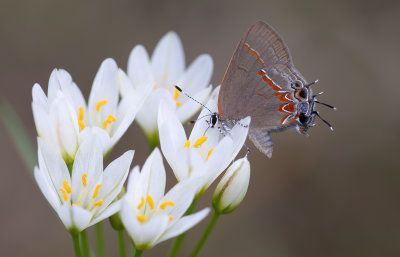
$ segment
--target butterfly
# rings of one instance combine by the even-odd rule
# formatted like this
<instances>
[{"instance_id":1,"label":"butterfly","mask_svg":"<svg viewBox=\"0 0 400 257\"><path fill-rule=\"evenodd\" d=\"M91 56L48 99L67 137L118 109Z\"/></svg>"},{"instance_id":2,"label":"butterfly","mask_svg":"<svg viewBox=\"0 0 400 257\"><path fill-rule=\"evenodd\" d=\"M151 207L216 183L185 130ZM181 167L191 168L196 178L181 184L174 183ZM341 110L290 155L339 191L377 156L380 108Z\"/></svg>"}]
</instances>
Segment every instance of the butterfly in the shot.
<instances>
[{"instance_id":1,"label":"butterfly","mask_svg":"<svg viewBox=\"0 0 400 257\"><path fill-rule=\"evenodd\" d=\"M212 113L209 121L210 127L218 126L222 133L226 133L243 118L250 116L251 120L249 131L249 138L258 149L264 154L271 158L273 150L273 145L270 133L295 128L299 133L306 134L309 128L315 126L314 120L317 116L333 130L332 126L325 120L321 118L316 108L317 103L335 109L332 105L317 101L316 97L323 93L313 94L311 86L319 81L318 80L309 83L294 66L289 50L277 32L269 25L260 20L252 25L240 40L232 56L222 81L218 97L218 112Z\"/></svg>"}]
</instances>

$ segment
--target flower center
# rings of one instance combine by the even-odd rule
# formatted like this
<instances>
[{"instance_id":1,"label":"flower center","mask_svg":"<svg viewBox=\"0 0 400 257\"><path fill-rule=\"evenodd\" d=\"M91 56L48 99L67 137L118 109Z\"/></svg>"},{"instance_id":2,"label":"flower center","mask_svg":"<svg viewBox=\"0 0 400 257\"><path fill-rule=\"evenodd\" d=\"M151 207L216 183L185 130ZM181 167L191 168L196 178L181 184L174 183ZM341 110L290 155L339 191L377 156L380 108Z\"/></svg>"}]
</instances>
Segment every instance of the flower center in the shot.
<instances>
[{"instance_id":1,"label":"flower center","mask_svg":"<svg viewBox=\"0 0 400 257\"><path fill-rule=\"evenodd\" d=\"M205 143L208 138L206 136L202 136L197 140L196 141L193 145L194 148L199 148ZM211 155L214 150L214 148L210 148L205 159L207 162ZM191 141L187 140L182 148L187 149L190 147L190 142ZM202 156L204 157L204 146L203 149L199 149Z\"/></svg>"},{"instance_id":2,"label":"flower center","mask_svg":"<svg viewBox=\"0 0 400 257\"><path fill-rule=\"evenodd\" d=\"M149 195L145 196L147 197L142 196L141 199L140 203L138 204L137 208L139 211L138 215L136 216L137 220L141 223L144 223L150 219L155 215L162 213L168 206L174 207L175 203L171 201L166 201L160 204L159 208L155 208L155 204L153 198ZM170 221L174 218L172 216L168 216L169 221Z\"/></svg>"},{"instance_id":3,"label":"flower center","mask_svg":"<svg viewBox=\"0 0 400 257\"><path fill-rule=\"evenodd\" d=\"M92 114L92 111L90 115L94 115L94 123L101 127L109 132L110 132L110 128L109 125L117 121L116 117L111 114L109 114L105 120L102 120L101 110L103 106L104 106L108 103L107 99L102 100L98 101L95 107L96 111L96 114ZM78 123L81 130L85 130L86 125L84 122L84 109L81 105L79 108Z\"/></svg>"},{"instance_id":4,"label":"flower center","mask_svg":"<svg viewBox=\"0 0 400 257\"><path fill-rule=\"evenodd\" d=\"M72 205L73 206L80 206L92 212L97 210L96 206L97 207L101 207L103 203L103 199L96 199L99 193L99 191L103 184L99 184L95 186L93 193L91 197L88 197L87 182L87 174L83 174L81 180L82 178L82 182L83 188L79 193L77 198ZM64 183L64 188L66 188L65 185Z\"/></svg>"}]
</instances>

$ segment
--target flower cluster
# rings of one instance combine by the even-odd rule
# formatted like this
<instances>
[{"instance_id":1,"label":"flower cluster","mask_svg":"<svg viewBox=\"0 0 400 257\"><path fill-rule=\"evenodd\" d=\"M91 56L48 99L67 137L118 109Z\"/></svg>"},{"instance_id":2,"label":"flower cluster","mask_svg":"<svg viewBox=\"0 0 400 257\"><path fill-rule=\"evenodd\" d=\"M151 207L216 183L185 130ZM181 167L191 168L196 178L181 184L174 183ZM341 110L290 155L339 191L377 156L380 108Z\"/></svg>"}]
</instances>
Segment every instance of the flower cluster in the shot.
<instances>
[{"instance_id":1,"label":"flower cluster","mask_svg":"<svg viewBox=\"0 0 400 257\"><path fill-rule=\"evenodd\" d=\"M75 236L91 226L115 214L130 237L137 251L147 250L161 242L184 233L206 217L211 208L205 208L195 213L191 211L196 199L203 194L227 167L227 172L218 185L213 198L213 206L216 213L229 213L239 205L247 190L250 167L246 158L239 159L228 168L240 151L247 137L250 118L245 118L228 132L223 134L216 128L210 128L207 119L217 108L218 87L214 90L208 102L206 102L212 88L209 84L213 67L210 55L200 55L186 70L183 48L178 36L170 31L158 43L150 60L144 46L138 45L132 50L128 62L127 75L112 58L104 60L95 77L87 103L80 90L66 70L54 69L49 79L47 95L37 83L32 88L32 108L38 136L38 165L33 172L40 189L69 232ZM103 161L135 119L152 146L160 145L162 152L156 146L142 167L136 166L129 172L134 153L131 149L112 162L103 171ZM177 84L196 99L207 106L201 113L188 138L181 123L190 119L202 106L174 89ZM162 153L174 172L177 183L165 193L166 175ZM125 195L124 184L129 176Z\"/></svg>"}]
</instances>

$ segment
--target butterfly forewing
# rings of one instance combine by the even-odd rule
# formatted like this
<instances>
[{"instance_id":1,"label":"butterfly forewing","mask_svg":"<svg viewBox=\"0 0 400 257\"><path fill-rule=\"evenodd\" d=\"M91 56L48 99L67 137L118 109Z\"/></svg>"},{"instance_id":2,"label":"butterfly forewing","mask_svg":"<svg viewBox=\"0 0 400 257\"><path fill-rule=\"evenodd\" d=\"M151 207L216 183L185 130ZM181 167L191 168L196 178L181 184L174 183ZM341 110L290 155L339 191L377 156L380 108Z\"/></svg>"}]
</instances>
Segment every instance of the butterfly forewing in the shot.
<instances>
[{"instance_id":1,"label":"butterfly forewing","mask_svg":"<svg viewBox=\"0 0 400 257\"><path fill-rule=\"evenodd\" d=\"M294 105L286 105L292 97L288 93L292 91L291 84L293 81L300 80L305 83L304 78L294 69L288 49L278 34L268 25L262 22L256 22L241 39L232 57L224 77L219 94L219 113L222 118L235 120L243 118L250 115L252 119L250 129L272 129L284 125L283 122L288 123L292 117L289 112L294 109ZM288 92L287 96L284 92Z\"/></svg>"}]
</instances>

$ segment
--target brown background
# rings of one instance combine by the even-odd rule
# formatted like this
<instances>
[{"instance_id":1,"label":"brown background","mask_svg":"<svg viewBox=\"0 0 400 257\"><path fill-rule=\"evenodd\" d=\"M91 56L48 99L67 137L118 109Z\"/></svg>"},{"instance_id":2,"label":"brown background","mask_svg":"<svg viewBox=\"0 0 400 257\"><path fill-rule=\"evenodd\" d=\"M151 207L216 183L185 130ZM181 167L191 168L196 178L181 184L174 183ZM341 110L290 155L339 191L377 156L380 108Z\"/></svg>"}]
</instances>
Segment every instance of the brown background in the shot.
<instances>
[{"instance_id":1,"label":"brown background","mask_svg":"<svg viewBox=\"0 0 400 257\"><path fill-rule=\"evenodd\" d=\"M215 66L211 84L219 84L231 54L239 38L254 21L263 20L274 26L280 33L290 48L296 66L308 80L319 79L320 83L313 88L327 93L319 99L336 106L339 110L335 111L319 107L323 117L331 121L336 131L332 133L319 119L317 128L312 128L308 138L291 131L274 135L275 151L272 159L267 159L254 149L250 156L252 173L249 191L242 205L233 213L221 218L205 247L202 256L270 256L280 257L363 256L400 256L400 225L399 124L399 93L400 1L305 1L287 0L265 1L209 1L62 1L0 0L0 93L16 110L29 130L31 138L35 139L35 130L30 106L32 85L38 81L46 90L48 78L53 68L64 68L69 71L87 98L93 78L102 60L107 57L114 57L121 68L126 69L127 58L134 45L141 43L151 52L163 34L170 30L178 31L185 48L187 64L201 53L211 53ZM0 256L73 256L73 251L70 237L42 195L18 156L3 126L0 126L1 141L0 146L1 169L0 176ZM142 165L149 150L139 128L135 125L128 130L110 159L114 158L127 149L136 149L134 164ZM209 219L190 232L180 256L189 255ZM108 256L117 256L116 234L106 225ZM170 243L163 243L143 256L164 256ZM202 206L209 205L210 193L203 198Z\"/></svg>"}]
</instances>

